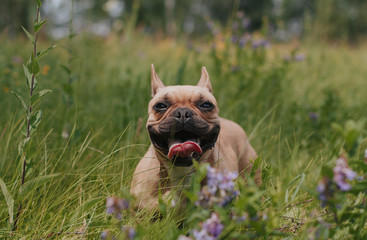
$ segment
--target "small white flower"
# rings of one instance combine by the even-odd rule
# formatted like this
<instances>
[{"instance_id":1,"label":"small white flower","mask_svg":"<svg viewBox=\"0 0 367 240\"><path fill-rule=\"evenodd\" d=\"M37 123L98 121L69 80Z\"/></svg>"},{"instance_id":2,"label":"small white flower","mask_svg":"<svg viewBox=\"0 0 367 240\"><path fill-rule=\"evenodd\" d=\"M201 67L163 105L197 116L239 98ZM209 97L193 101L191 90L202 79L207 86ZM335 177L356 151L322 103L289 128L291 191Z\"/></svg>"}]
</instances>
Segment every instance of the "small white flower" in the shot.
<instances>
[{"instance_id":1,"label":"small white flower","mask_svg":"<svg viewBox=\"0 0 367 240\"><path fill-rule=\"evenodd\" d=\"M61 138L68 139L69 137L69 136L68 132L64 130L61 135L63 137Z\"/></svg>"}]
</instances>

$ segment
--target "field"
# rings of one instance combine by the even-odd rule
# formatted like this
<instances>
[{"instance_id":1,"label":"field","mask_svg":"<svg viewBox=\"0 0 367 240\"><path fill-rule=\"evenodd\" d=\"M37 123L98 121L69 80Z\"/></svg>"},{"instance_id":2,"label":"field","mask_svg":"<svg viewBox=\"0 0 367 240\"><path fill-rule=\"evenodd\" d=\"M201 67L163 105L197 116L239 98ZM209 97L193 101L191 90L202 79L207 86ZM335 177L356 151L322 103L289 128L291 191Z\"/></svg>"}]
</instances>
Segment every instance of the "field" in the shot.
<instances>
[{"instance_id":1,"label":"field","mask_svg":"<svg viewBox=\"0 0 367 240\"><path fill-rule=\"evenodd\" d=\"M128 39L113 36L103 39L80 34L71 41L66 40L56 41L57 46L41 62L41 71L38 77L38 88L53 90L34 108L43 110L43 118L28 147L25 185L21 188L22 164L17 146L25 137L20 133L26 115L11 90L27 97L27 90L22 64L28 60L32 45L24 39L10 40L1 35L0 59L0 176L6 187L8 195L4 193L4 186L0 195L0 239L99 239L103 230L118 231L118 226L127 225L137 228L137 238L150 239L177 239L177 235L190 233L190 225L176 226L183 220L170 213L164 214L160 220L152 221L150 215L128 212L121 222L106 213L106 197L115 196L135 201L128 194L134 168L149 146L149 141L145 128L147 108L150 97L150 64L154 63L159 76L165 84L196 84L200 76L201 65L207 67L219 106L221 116L236 121L245 129L253 146L260 156L260 164L263 170L263 185L258 189L252 184L247 188L242 186L244 195L253 196L258 210L265 222L261 230L252 230L254 239L276 231L274 238L302 239L315 235L317 240L323 237L315 229L322 225L318 216L328 218L328 213L321 207L316 188L322 178L321 167L334 167L335 161L344 150L353 169L361 177L363 169L351 163L363 161L367 147L366 134L367 99L367 46L355 47L297 42L256 45L254 40L241 47L226 36L190 42L185 40L163 39L137 34ZM353 230L342 228L352 222L339 220L332 229L338 229L331 237L350 238ZM15 231L11 231L20 202L23 206ZM38 43L40 50L56 43L42 40ZM344 204L355 204L353 197L348 197ZM364 200L364 190L355 196ZM9 196L15 200L11 206Z\"/></svg>"}]
</instances>

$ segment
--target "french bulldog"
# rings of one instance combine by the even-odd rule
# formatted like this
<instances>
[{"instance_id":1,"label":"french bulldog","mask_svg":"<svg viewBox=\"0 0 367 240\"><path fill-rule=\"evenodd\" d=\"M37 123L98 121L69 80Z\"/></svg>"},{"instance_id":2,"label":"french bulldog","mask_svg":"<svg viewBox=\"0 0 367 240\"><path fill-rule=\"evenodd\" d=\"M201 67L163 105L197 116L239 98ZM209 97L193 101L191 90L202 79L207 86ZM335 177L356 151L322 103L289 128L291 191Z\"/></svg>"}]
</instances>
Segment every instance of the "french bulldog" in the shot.
<instances>
[{"instance_id":1,"label":"french bulldog","mask_svg":"<svg viewBox=\"0 0 367 240\"><path fill-rule=\"evenodd\" d=\"M213 167L239 173L249 172L252 166L252 161L258 156L248 140L245 131L236 123L218 116L219 111L216 100L212 92L212 87L207 70L204 66L201 71L201 78L196 86L187 85L165 86L159 78L152 64L151 66L151 98L148 108L148 118L146 126L150 138L151 144L148 150L137 166L133 176L130 193L138 199L139 204L138 208L145 208L153 210L158 204L158 196L169 193L174 187L187 184L194 171L193 164L194 159L199 163L208 163ZM258 173L254 180L258 183L262 180Z\"/></svg>"}]
</instances>

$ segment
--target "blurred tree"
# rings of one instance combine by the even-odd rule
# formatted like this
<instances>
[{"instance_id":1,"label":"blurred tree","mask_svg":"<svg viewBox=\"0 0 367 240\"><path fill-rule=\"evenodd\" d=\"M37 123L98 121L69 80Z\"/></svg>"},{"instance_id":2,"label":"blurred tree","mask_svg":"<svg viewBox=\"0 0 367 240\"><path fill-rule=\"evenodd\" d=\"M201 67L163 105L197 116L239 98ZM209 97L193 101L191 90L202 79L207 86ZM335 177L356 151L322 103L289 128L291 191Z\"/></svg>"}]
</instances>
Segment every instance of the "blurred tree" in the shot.
<instances>
[{"instance_id":1,"label":"blurred tree","mask_svg":"<svg viewBox=\"0 0 367 240\"><path fill-rule=\"evenodd\" d=\"M23 25L27 30L30 25L30 20L29 11L31 6L30 1L16 0L2 0L0 3L1 6L0 11L0 31L7 31L9 36L14 37L16 33L22 31L20 26Z\"/></svg>"},{"instance_id":2,"label":"blurred tree","mask_svg":"<svg viewBox=\"0 0 367 240\"><path fill-rule=\"evenodd\" d=\"M342 40L354 43L358 41L358 37L367 33L367 1L361 0L325 0L323 1L317 1L316 5L315 16L313 23L314 28L311 34L318 39L321 38L325 40Z\"/></svg>"},{"instance_id":3,"label":"blurred tree","mask_svg":"<svg viewBox=\"0 0 367 240\"><path fill-rule=\"evenodd\" d=\"M330 40L339 39L354 42L361 36L367 34L367 0L324 0L320 1L312 0L230 0L226 1L218 0L187 0L183 1L173 0L151 0L147 1L137 0L117 0L123 2L123 13L113 19L120 21L120 29L124 27L124 31L128 36L136 27L148 33L159 32L175 37L179 37L183 34L190 34L190 36L202 36L212 31L213 23L229 26L237 12L242 12L249 21L248 26L248 31L255 31L261 29L264 23L274 29L275 37L282 38L279 30L286 36L299 35L303 34L320 39ZM30 0L1 0L0 15L0 31L6 30L12 36L21 31L19 25L29 26ZM109 16L104 7L108 0L78 0L75 5L78 18L82 18L89 23L82 26L87 27L99 21L100 26L108 22ZM53 16L48 16L51 23ZM58 0L62 1L72 1L70 0ZM111 26L107 26L110 30L112 25ZM57 0L48 0L52 2ZM104 32L109 33L109 30Z\"/></svg>"}]
</instances>

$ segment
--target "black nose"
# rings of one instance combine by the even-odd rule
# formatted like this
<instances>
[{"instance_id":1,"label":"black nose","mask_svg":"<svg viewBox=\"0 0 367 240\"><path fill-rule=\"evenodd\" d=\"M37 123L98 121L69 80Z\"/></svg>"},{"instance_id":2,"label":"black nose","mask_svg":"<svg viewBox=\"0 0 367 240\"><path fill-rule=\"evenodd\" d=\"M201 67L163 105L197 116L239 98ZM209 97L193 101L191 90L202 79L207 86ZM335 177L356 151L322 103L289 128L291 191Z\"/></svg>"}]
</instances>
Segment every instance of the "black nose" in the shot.
<instances>
[{"instance_id":1,"label":"black nose","mask_svg":"<svg viewBox=\"0 0 367 240\"><path fill-rule=\"evenodd\" d=\"M190 119L192 117L193 113L189 108L178 108L174 111L173 115L175 118L183 123L184 123Z\"/></svg>"}]
</instances>

